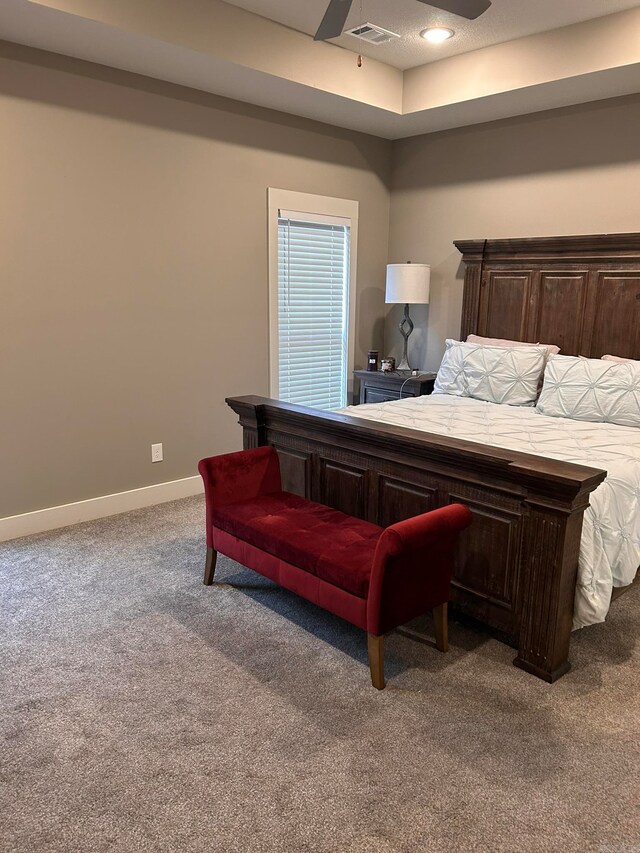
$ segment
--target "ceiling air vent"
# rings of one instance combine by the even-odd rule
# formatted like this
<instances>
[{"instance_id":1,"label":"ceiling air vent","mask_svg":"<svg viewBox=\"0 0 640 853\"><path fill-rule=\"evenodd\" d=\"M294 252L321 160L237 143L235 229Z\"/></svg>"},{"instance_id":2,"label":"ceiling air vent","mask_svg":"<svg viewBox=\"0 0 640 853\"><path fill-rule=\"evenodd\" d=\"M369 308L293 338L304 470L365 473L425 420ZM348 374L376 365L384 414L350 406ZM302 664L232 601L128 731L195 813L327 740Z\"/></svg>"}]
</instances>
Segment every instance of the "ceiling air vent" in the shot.
<instances>
[{"instance_id":1,"label":"ceiling air vent","mask_svg":"<svg viewBox=\"0 0 640 853\"><path fill-rule=\"evenodd\" d=\"M388 42L393 39L401 37L398 34L374 25L370 23L366 23L346 31L345 33L372 44L376 45Z\"/></svg>"}]
</instances>

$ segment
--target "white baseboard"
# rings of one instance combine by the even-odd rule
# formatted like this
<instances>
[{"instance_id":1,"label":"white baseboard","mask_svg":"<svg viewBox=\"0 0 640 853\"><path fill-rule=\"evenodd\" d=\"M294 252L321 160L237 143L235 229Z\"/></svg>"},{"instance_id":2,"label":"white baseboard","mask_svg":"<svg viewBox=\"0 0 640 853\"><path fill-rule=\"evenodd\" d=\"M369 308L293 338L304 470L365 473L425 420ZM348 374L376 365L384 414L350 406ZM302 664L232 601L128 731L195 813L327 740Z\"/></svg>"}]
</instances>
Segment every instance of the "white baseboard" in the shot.
<instances>
[{"instance_id":1,"label":"white baseboard","mask_svg":"<svg viewBox=\"0 0 640 853\"><path fill-rule=\"evenodd\" d=\"M0 518L0 542L121 513L202 493L203 485L200 475L99 497L59 506L52 507L9 517Z\"/></svg>"}]
</instances>

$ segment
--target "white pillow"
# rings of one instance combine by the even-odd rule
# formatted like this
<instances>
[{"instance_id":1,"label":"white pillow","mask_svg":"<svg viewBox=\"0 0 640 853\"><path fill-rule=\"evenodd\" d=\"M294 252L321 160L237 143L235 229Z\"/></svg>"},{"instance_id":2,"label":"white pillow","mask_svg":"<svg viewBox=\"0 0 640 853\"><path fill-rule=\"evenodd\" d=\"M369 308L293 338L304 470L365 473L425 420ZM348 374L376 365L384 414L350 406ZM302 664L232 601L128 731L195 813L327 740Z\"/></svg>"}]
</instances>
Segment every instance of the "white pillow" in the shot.
<instances>
[{"instance_id":1,"label":"white pillow","mask_svg":"<svg viewBox=\"0 0 640 853\"><path fill-rule=\"evenodd\" d=\"M634 360L613 355L609 354L606 354L601 357L601 360L616 362L622 363L625 362L633 362Z\"/></svg>"},{"instance_id":2,"label":"white pillow","mask_svg":"<svg viewBox=\"0 0 640 853\"><path fill-rule=\"evenodd\" d=\"M536 344L504 339L490 338L469 334L466 340L467 343L474 343L484 345L500 347L521 347L540 346L545 347L549 356L560 353L560 347L554 345L535 343Z\"/></svg>"},{"instance_id":3,"label":"white pillow","mask_svg":"<svg viewBox=\"0 0 640 853\"><path fill-rule=\"evenodd\" d=\"M640 362L621 362L565 356L554 356L549 360L545 371L543 388L536 409L547 416L562 417L583 421L612 423L627 426L640 427Z\"/></svg>"},{"instance_id":4,"label":"white pillow","mask_svg":"<svg viewBox=\"0 0 640 853\"><path fill-rule=\"evenodd\" d=\"M495 403L517 406L531 406L535 404L547 356L546 348L542 346L496 347L461 342L449 339L446 343L446 350L436 378L433 393L470 397Z\"/></svg>"}]
</instances>

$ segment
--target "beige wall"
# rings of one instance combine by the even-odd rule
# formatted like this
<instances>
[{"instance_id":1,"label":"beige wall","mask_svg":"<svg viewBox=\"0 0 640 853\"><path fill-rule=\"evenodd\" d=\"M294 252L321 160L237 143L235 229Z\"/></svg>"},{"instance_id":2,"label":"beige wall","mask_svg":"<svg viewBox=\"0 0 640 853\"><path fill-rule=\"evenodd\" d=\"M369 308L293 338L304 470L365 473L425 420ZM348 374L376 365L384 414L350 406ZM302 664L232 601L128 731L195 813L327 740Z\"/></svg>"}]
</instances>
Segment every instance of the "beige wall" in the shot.
<instances>
[{"instance_id":1,"label":"beige wall","mask_svg":"<svg viewBox=\"0 0 640 853\"><path fill-rule=\"evenodd\" d=\"M404 140L394 143L389 262L413 261L432 264L432 292L430 306L411 309L416 325L410 344L410 362L418 368L438 369L446 338L459 336L463 270L453 240L467 238L487 238L640 231L640 95L632 96ZM399 355L397 323L401 317L401 306L396 306L388 313L385 336L385 353Z\"/></svg>"},{"instance_id":2,"label":"beige wall","mask_svg":"<svg viewBox=\"0 0 640 853\"><path fill-rule=\"evenodd\" d=\"M417 367L437 368L446 336L458 336L463 273L453 239L640 230L640 95L391 143L139 77L0 43L0 413L0 517L189 476L200 456L240 447L240 430L223 400L226 394L268 393L266 189L270 186L355 199L360 202L356 361L361 365L370 346L397 355L399 306L390 310L384 330L384 263L409 260L433 264L431 306L414 309L413 361ZM151 465L150 443L164 443L165 462Z\"/></svg>"},{"instance_id":3,"label":"beige wall","mask_svg":"<svg viewBox=\"0 0 640 853\"><path fill-rule=\"evenodd\" d=\"M2 432L0 444L0 517L194 475L200 456L240 448L241 432L223 401L227 394L268 393L267 240L266 201L268 186L355 199L360 203L356 360L362 365L367 348L382 345L384 272L388 236L390 143L185 89L5 44L0 46L0 397ZM150 443L164 442L165 462L151 465Z\"/></svg>"}]
</instances>

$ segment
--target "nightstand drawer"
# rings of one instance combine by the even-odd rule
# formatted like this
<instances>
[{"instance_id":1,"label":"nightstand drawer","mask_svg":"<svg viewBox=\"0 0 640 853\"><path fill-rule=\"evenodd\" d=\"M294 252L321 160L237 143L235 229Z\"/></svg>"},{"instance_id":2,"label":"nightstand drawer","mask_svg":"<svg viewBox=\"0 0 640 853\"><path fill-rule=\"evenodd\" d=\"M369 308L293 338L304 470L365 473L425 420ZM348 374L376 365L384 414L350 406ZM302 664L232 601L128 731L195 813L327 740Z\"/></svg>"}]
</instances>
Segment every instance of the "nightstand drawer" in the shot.
<instances>
[{"instance_id":1,"label":"nightstand drawer","mask_svg":"<svg viewBox=\"0 0 640 853\"><path fill-rule=\"evenodd\" d=\"M355 377L359 380L360 386L358 403L377 403L425 395L432 393L436 373L424 373L415 377L405 373L384 373L380 371L373 371L359 370L354 372Z\"/></svg>"},{"instance_id":2,"label":"nightstand drawer","mask_svg":"<svg viewBox=\"0 0 640 853\"><path fill-rule=\"evenodd\" d=\"M377 403L400 399L400 395L399 391L387 390L379 388L369 387L365 385L360 396L360 402L365 403ZM412 395L402 395L405 396L414 396Z\"/></svg>"}]
</instances>

